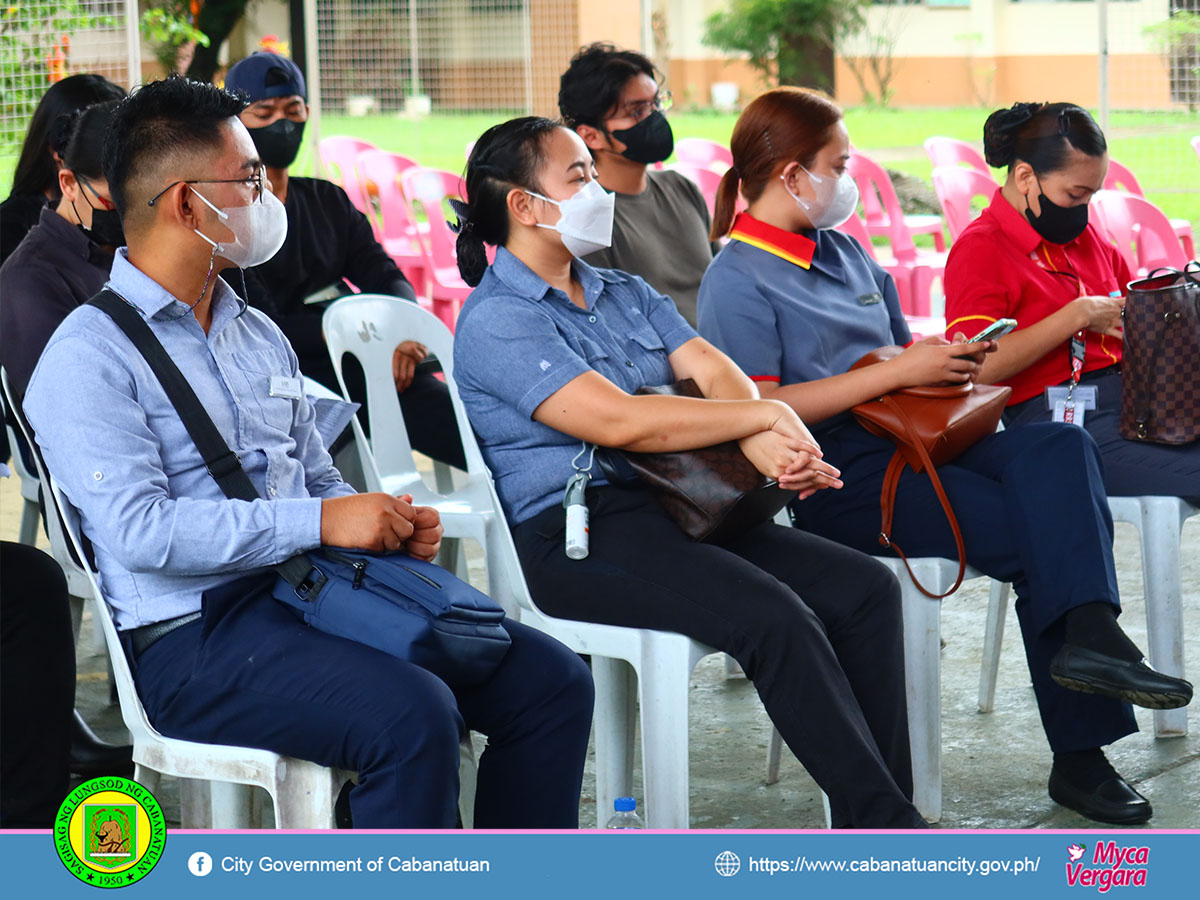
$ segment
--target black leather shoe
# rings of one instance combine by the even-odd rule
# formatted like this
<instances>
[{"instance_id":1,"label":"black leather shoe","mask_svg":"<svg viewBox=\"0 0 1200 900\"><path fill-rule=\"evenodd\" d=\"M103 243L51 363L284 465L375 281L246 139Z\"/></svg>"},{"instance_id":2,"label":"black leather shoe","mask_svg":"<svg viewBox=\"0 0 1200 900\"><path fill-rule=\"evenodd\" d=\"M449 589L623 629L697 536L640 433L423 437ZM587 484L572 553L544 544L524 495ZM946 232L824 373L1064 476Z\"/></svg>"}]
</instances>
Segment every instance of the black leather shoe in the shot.
<instances>
[{"instance_id":1,"label":"black leather shoe","mask_svg":"<svg viewBox=\"0 0 1200 900\"><path fill-rule=\"evenodd\" d=\"M134 768L132 760L132 745L112 745L102 740L94 734L76 709L72 717L69 771L85 779L106 776L132 777Z\"/></svg>"},{"instance_id":2,"label":"black leather shoe","mask_svg":"<svg viewBox=\"0 0 1200 900\"><path fill-rule=\"evenodd\" d=\"M1153 669L1143 660L1132 662L1105 655L1079 646L1065 644L1055 655L1050 664L1050 672L1054 681L1067 689L1110 697L1139 706L1152 709L1170 709L1186 706L1192 699L1194 686L1188 681L1163 674Z\"/></svg>"},{"instance_id":3,"label":"black leather shoe","mask_svg":"<svg viewBox=\"0 0 1200 900\"><path fill-rule=\"evenodd\" d=\"M1049 780L1048 789L1051 799L1089 819L1107 824L1124 825L1143 824L1151 818L1153 812L1150 802L1140 794L1119 775L1115 774L1090 792L1077 788L1061 777L1056 769L1052 769Z\"/></svg>"}]
</instances>

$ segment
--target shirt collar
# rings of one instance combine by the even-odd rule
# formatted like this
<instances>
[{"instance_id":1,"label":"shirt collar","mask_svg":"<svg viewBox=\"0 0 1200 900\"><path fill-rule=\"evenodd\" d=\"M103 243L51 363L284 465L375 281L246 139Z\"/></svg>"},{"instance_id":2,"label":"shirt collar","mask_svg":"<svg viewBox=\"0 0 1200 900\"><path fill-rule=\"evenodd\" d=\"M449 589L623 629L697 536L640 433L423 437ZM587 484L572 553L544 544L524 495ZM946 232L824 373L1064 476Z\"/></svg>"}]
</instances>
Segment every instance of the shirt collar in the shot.
<instances>
[{"instance_id":1,"label":"shirt collar","mask_svg":"<svg viewBox=\"0 0 1200 900\"><path fill-rule=\"evenodd\" d=\"M38 225L70 252L78 255L85 260L89 260L91 255L91 249L95 246L80 228L63 217L51 206L46 206L40 211Z\"/></svg>"},{"instance_id":2,"label":"shirt collar","mask_svg":"<svg viewBox=\"0 0 1200 900\"><path fill-rule=\"evenodd\" d=\"M501 281L518 295L540 302L553 290L545 280L504 247L499 247L491 269ZM604 289L605 283L614 280L605 270L596 270L578 258L572 261L572 271L583 288L586 306L590 311Z\"/></svg>"},{"instance_id":3,"label":"shirt collar","mask_svg":"<svg viewBox=\"0 0 1200 900\"><path fill-rule=\"evenodd\" d=\"M805 269L810 268L818 244L809 237L784 230L757 219L745 212L741 212L734 219L730 233L730 238L756 247Z\"/></svg>"},{"instance_id":4,"label":"shirt collar","mask_svg":"<svg viewBox=\"0 0 1200 900\"><path fill-rule=\"evenodd\" d=\"M1043 239L1028 221L1024 214L1013 207L1003 195L998 187L988 207L989 213L993 216L1002 231L1022 255L1029 255L1041 245Z\"/></svg>"},{"instance_id":5,"label":"shirt collar","mask_svg":"<svg viewBox=\"0 0 1200 900\"><path fill-rule=\"evenodd\" d=\"M146 318L151 318L174 303L182 307L189 306L190 302L185 304L129 261L127 247L120 247L115 254L107 286L141 311ZM219 330L218 326L241 312L242 302L235 293L221 278L217 276L212 297L213 323L210 329L210 336Z\"/></svg>"}]
</instances>

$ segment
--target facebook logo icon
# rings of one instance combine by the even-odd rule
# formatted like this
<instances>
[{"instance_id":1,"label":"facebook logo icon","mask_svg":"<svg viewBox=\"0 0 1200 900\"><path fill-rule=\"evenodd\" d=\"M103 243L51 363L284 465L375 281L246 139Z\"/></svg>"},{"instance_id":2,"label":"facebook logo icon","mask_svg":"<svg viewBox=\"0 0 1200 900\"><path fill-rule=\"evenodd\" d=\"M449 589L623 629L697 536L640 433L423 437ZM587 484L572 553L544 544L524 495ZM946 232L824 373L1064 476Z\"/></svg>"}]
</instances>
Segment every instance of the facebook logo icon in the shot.
<instances>
[{"instance_id":1,"label":"facebook logo icon","mask_svg":"<svg viewBox=\"0 0 1200 900\"><path fill-rule=\"evenodd\" d=\"M202 851L194 852L189 858L187 865L190 872L197 877L203 877L208 875L212 871L213 865L211 856L207 853Z\"/></svg>"}]
</instances>

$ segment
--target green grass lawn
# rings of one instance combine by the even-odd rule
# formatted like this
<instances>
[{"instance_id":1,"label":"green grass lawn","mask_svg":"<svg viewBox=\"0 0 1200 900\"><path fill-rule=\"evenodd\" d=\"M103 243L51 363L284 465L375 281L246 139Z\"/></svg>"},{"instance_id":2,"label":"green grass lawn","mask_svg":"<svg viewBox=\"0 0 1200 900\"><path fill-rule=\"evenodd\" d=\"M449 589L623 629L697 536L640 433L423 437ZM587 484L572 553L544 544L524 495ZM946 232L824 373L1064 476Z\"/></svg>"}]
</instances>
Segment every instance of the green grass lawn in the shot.
<instances>
[{"instance_id":1,"label":"green grass lawn","mask_svg":"<svg viewBox=\"0 0 1200 900\"><path fill-rule=\"evenodd\" d=\"M1190 137L1200 133L1200 119L1195 114L1114 111L1110 116L1109 141L1111 154L1135 173L1148 197L1172 217L1187 218L1200 233L1200 161L1189 145ZM979 144L986 111L976 108L926 108L886 109L858 107L846 110L846 121L854 146L878 156L885 165L929 181L932 167L921 145L931 135L946 135ZM465 164L465 146L504 117L492 114L434 116L416 120L385 116L358 118L330 115L321 118L321 136L349 135L374 143L380 148L409 155L430 166L461 173ZM675 111L670 116L676 137L702 137L727 144L737 117L732 114ZM307 138L295 171L299 174L312 174L314 158ZM0 159L0 183L6 196L14 159Z\"/></svg>"}]
</instances>

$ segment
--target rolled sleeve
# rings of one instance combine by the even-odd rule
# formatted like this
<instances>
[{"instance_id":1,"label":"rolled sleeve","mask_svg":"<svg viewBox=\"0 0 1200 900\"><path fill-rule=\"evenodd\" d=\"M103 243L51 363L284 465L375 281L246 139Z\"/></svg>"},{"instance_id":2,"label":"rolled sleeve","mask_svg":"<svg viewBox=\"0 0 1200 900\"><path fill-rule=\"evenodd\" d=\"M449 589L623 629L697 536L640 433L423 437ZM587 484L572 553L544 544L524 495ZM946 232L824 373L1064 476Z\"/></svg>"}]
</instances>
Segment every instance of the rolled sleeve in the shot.
<instances>
[{"instance_id":1,"label":"rolled sleeve","mask_svg":"<svg viewBox=\"0 0 1200 900\"><path fill-rule=\"evenodd\" d=\"M634 282L641 288L640 297L642 312L663 341L668 355L688 341L697 336L697 332L679 312L673 300L668 296L657 291L640 277L634 277Z\"/></svg>"},{"instance_id":2,"label":"rolled sleeve","mask_svg":"<svg viewBox=\"0 0 1200 900\"><path fill-rule=\"evenodd\" d=\"M986 235L967 231L962 234L951 249L945 271L946 335L951 338L959 330L970 336L1000 318L1010 316L1015 302L1020 292L1003 271L1004 261L994 252Z\"/></svg>"}]
</instances>

